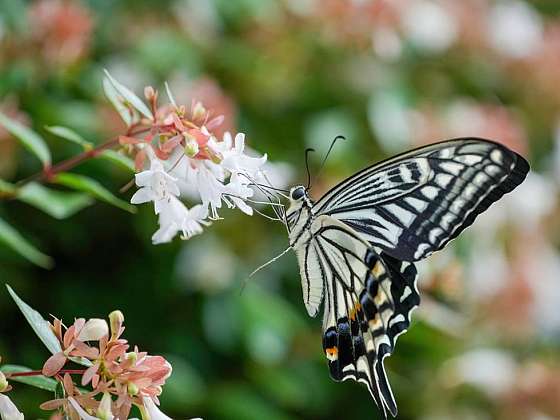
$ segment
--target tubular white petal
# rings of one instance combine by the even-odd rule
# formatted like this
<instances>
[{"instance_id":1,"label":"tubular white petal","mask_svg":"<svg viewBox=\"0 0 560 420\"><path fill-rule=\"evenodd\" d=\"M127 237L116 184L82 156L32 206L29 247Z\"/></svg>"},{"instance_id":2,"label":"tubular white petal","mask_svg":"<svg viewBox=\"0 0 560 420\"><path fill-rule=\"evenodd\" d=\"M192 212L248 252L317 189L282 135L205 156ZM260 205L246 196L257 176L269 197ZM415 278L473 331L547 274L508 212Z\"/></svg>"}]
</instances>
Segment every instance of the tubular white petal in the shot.
<instances>
[{"instance_id":1,"label":"tubular white petal","mask_svg":"<svg viewBox=\"0 0 560 420\"><path fill-rule=\"evenodd\" d=\"M130 201L133 204L140 204L152 201L155 199L155 196L151 189L144 187L143 187L136 191L136 192L132 197Z\"/></svg>"},{"instance_id":2,"label":"tubular white petal","mask_svg":"<svg viewBox=\"0 0 560 420\"><path fill-rule=\"evenodd\" d=\"M143 400L144 406L148 413L150 417L150 420L173 420L169 416L165 415L156 405L152 399L148 397L144 397Z\"/></svg>"},{"instance_id":3,"label":"tubular white petal","mask_svg":"<svg viewBox=\"0 0 560 420\"><path fill-rule=\"evenodd\" d=\"M153 175L154 175L154 171L150 170L146 170L135 175L135 181L136 185L141 187L143 186L147 186L149 185Z\"/></svg>"},{"instance_id":4,"label":"tubular white petal","mask_svg":"<svg viewBox=\"0 0 560 420\"><path fill-rule=\"evenodd\" d=\"M17 408L7 395L0 394L0 418L3 420L24 420L24 415Z\"/></svg>"},{"instance_id":5,"label":"tubular white petal","mask_svg":"<svg viewBox=\"0 0 560 420\"><path fill-rule=\"evenodd\" d=\"M80 420L100 420L98 417L92 416L87 413L77 402L76 400L71 397L68 400L70 403L73 409L77 412L80 417Z\"/></svg>"}]
</instances>

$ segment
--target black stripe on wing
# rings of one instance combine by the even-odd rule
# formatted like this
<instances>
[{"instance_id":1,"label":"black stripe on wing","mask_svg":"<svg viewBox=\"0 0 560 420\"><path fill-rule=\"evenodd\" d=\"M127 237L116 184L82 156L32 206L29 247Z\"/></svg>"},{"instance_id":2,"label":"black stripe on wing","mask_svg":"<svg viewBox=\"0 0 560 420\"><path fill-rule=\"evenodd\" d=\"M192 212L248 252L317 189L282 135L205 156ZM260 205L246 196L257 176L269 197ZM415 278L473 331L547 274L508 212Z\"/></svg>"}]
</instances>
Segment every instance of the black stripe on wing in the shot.
<instances>
[{"instance_id":1,"label":"black stripe on wing","mask_svg":"<svg viewBox=\"0 0 560 420\"><path fill-rule=\"evenodd\" d=\"M373 245L378 247L399 260L416 261L443 247L474 222L475 218L492 204L523 182L529 170L529 165L523 157L499 144L481 139L458 139L422 147L368 168L336 186L315 204L313 210L316 215L324 214L340 220L360 233Z\"/></svg>"},{"instance_id":2,"label":"black stripe on wing","mask_svg":"<svg viewBox=\"0 0 560 420\"><path fill-rule=\"evenodd\" d=\"M395 247L386 251L397 258L408 260L419 260L438 250L442 249L447 243L457 237L464 229L473 224L477 216L486 210L492 204L497 201L505 194L513 190L525 180L530 166L524 158L501 146L489 150L479 163L471 166L464 164L459 176L441 170L441 160L438 167L438 173L445 173L452 176L451 188L442 188L437 183L437 174L431 184L439 190L437 195L428 205L422 213L422 217L417 217L411 225L403 231ZM502 161L500 166L492 155L496 152L500 153ZM400 200L394 204L405 207L406 202ZM461 157L461 148L458 148L458 156Z\"/></svg>"},{"instance_id":3,"label":"black stripe on wing","mask_svg":"<svg viewBox=\"0 0 560 420\"><path fill-rule=\"evenodd\" d=\"M321 230L316 236L318 251L322 254L321 262L324 272L331 276L326 278L327 294L325 305L325 320L323 340L323 347L328 360L331 377L338 381L352 379L366 384L373 398L386 417L388 411L396 417L397 407L384 369L384 358L392 353L397 339L409 327L411 310L419 304L419 297L416 287L416 269L411 263L404 263L384 254L379 255L372 249L365 248L361 261L365 269L362 278L357 281L341 278L340 273L353 271L351 263L359 251L346 248L335 241L325 239L325 232L339 227L334 226ZM340 253L348 264L347 270L343 270L334 263L336 253ZM349 235L353 234L339 229L340 234Z\"/></svg>"}]
</instances>

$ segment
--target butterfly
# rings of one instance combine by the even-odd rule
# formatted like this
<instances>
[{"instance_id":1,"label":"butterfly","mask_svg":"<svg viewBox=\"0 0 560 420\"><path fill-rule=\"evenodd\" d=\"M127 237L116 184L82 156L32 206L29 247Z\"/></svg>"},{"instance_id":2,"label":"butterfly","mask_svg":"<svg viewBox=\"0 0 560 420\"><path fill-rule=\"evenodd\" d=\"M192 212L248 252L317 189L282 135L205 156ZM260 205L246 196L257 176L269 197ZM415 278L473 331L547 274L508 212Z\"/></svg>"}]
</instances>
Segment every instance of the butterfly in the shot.
<instances>
[{"instance_id":1,"label":"butterfly","mask_svg":"<svg viewBox=\"0 0 560 420\"><path fill-rule=\"evenodd\" d=\"M442 248L456 237L493 203L522 183L529 170L529 164L522 156L493 141L476 138L458 138L414 149L366 168L338 184L315 202L310 198L308 188L297 185L290 190L288 208L283 216L288 230L290 246L296 253L300 269L304 303L309 315L315 317L323 303L323 348L332 378L336 381L352 379L365 384L384 417L397 415L397 407L384 367L384 359L393 353L397 339L410 325L411 313L420 303L415 262Z\"/></svg>"}]
</instances>

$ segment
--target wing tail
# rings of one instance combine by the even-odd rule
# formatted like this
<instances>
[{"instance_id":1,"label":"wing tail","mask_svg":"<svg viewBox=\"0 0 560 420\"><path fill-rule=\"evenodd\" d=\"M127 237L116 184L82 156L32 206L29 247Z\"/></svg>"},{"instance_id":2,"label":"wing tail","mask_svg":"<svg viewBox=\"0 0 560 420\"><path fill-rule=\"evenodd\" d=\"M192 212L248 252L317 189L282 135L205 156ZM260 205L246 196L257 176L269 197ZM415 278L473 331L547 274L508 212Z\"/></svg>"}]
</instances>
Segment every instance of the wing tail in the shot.
<instances>
[{"instance_id":1,"label":"wing tail","mask_svg":"<svg viewBox=\"0 0 560 420\"><path fill-rule=\"evenodd\" d=\"M334 283L336 289L333 295L337 302L330 305L341 309L336 311L336 316L332 316L325 326L323 341L323 348L328 359L331 376L334 380L341 381L352 379L366 384L373 399L386 418L389 412L392 416L397 416L397 407L384 366L384 359L392 353L398 336L405 332L410 324L410 314L419 303L419 297L416 286L416 270L412 264L400 261L382 253L381 256L371 249L367 252L364 263L367 267L366 277L363 281L363 288L359 293L347 291L338 283Z\"/></svg>"}]
</instances>

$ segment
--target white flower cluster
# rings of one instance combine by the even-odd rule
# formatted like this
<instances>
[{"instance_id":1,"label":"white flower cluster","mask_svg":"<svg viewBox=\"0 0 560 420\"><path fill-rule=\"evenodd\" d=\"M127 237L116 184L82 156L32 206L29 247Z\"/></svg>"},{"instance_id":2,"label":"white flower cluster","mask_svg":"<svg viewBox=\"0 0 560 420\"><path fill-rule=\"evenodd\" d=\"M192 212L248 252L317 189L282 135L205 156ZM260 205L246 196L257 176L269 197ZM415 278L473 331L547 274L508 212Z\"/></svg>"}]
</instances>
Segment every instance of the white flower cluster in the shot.
<instances>
[{"instance_id":1,"label":"white flower cluster","mask_svg":"<svg viewBox=\"0 0 560 420\"><path fill-rule=\"evenodd\" d=\"M230 133L225 133L223 140L218 142L214 137L210 137L206 146L211 149L219 159L200 159L189 157L182 148L177 148L168 160L161 160L148 148L149 169L136 174L136 185L141 188L132 196L131 203L136 204L153 202L155 211L159 218L160 227L152 237L154 244L169 242L179 233L184 240L202 232L204 226L219 218L218 211L224 202L229 208L237 208L249 215L253 215L253 210L246 202L255 192L248 186L258 175L267 158L266 155L256 158L245 155L245 136L241 133L237 134L234 141ZM194 191L198 194L201 203L188 209L181 199L181 191L188 195Z\"/></svg>"},{"instance_id":2,"label":"white flower cluster","mask_svg":"<svg viewBox=\"0 0 560 420\"><path fill-rule=\"evenodd\" d=\"M221 139L213 133L224 121L223 115L214 116L199 102L192 102L189 112L185 106L176 103L167 84L166 88L169 104L158 106L158 92L149 86L143 91L148 105L131 91L108 74L104 82L105 93L128 126L127 135L121 136L120 141L135 157L137 173L135 179L138 190L130 200L134 204L153 202L160 226L152 238L154 243L170 242L178 233L184 240L201 233L211 221L219 219L218 211L224 203L228 208L238 208L250 216L254 211L247 202L254 194L249 185L258 177L262 178L262 168L267 159L266 155L259 157L252 157L246 154L245 137L241 132L234 137L227 131ZM181 200L188 196L200 201L190 209Z\"/></svg>"}]
</instances>

